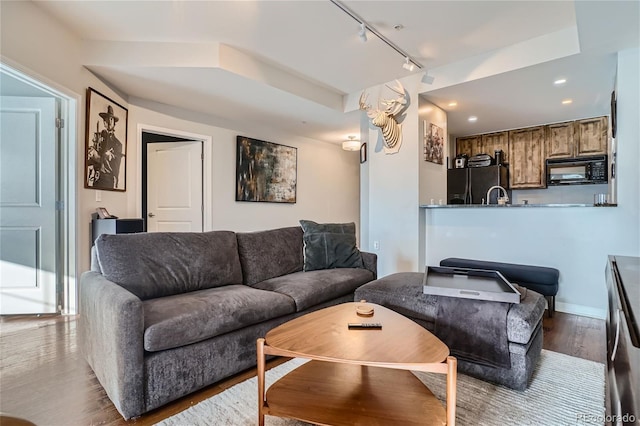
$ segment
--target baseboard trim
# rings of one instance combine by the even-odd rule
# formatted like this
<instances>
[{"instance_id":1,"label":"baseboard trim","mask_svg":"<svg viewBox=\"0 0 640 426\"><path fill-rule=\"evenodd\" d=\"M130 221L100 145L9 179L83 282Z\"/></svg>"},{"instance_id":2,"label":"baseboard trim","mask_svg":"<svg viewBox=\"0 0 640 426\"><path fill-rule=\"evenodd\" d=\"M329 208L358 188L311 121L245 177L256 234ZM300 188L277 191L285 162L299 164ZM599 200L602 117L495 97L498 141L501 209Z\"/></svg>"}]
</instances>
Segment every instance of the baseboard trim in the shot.
<instances>
[{"instance_id":1,"label":"baseboard trim","mask_svg":"<svg viewBox=\"0 0 640 426\"><path fill-rule=\"evenodd\" d=\"M606 309L595 308L593 307L581 305L565 303L556 301L556 311L561 312L604 320L606 317L607 313Z\"/></svg>"}]
</instances>

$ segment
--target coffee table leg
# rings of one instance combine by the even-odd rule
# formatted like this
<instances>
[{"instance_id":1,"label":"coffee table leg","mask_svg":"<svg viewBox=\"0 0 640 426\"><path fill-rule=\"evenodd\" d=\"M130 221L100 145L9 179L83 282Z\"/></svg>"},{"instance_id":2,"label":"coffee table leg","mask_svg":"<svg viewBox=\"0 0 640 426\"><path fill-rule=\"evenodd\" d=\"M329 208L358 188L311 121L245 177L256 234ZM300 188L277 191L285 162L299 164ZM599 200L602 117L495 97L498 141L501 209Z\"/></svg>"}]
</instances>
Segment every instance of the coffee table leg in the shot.
<instances>
[{"instance_id":1,"label":"coffee table leg","mask_svg":"<svg viewBox=\"0 0 640 426\"><path fill-rule=\"evenodd\" d=\"M265 402L265 363L264 344L265 340L262 338L257 339L257 370L258 392L258 422L259 426L264 426L265 419L263 410Z\"/></svg>"},{"instance_id":2,"label":"coffee table leg","mask_svg":"<svg viewBox=\"0 0 640 426\"><path fill-rule=\"evenodd\" d=\"M448 356L446 361L447 363L447 381L446 404L447 426L454 426L456 418L457 383L457 359L452 356Z\"/></svg>"}]
</instances>

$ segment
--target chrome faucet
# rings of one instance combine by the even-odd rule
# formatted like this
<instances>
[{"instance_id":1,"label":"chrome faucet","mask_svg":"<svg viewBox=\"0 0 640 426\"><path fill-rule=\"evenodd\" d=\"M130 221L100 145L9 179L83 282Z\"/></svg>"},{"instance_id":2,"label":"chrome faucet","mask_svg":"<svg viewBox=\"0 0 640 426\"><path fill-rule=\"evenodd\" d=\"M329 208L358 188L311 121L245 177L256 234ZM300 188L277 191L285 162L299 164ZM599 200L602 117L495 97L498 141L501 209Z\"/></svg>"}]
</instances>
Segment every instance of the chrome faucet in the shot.
<instances>
[{"instance_id":1,"label":"chrome faucet","mask_svg":"<svg viewBox=\"0 0 640 426\"><path fill-rule=\"evenodd\" d=\"M499 186L493 186L487 191L486 198L486 204L489 205L490 203L490 195L493 189L500 189L503 191L504 197L498 197L498 203L499 205L501 200L504 200L504 204L508 203L509 202L509 198L507 192L504 187L497 185Z\"/></svg>"}]
</instances>

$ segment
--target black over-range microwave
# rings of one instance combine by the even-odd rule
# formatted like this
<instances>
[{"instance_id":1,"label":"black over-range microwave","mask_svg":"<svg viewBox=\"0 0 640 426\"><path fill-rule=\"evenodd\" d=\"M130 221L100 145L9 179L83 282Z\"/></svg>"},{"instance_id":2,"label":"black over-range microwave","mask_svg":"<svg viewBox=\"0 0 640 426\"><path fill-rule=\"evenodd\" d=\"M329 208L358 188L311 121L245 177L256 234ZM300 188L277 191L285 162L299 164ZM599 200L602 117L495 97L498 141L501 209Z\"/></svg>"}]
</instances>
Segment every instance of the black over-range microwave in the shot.
<instances>
[{"instance_id":1,"label":"black over-range microwave","mask_svg":"<svg viewBox=\"0 0 640 426\"><path fill-rule=\"evenodd\" d=\"M575 158L557 159L546 159L546 181L548 186L579 184L599 184L608 182L608 162L607 155Z\"/></svg>"}]
</instances>

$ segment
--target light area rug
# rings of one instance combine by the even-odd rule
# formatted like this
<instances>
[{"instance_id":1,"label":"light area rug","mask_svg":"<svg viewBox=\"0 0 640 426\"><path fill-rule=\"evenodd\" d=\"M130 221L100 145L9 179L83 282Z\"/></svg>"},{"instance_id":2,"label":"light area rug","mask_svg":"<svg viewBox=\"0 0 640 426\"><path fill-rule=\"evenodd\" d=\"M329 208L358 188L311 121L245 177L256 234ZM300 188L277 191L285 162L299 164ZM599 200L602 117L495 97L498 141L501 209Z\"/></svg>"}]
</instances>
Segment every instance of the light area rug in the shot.
<instances>
[{"instance_id":1,"label":"light area rug","mask_svg":"<svg viewBox=\"0 0 640 426\"><path fill-rule=\"evenodd\" d=\"M528 390L521 392L492 384L458 373L456 425L485 425L489 426L518 425L585 425L604 424L605 408L605 365L598 363L550 351L543 350ZM257 379L254 377L236 385L221 393L159 423L162 426L252 426L257 424ZM443 402L446 395L445 376L440 374L415 372L416 376ZM295 358L266 372L267 387L290 371L308 361ZM266 415L266 426L300 426L306 423Z\"/></svg>"}]
</instances>

